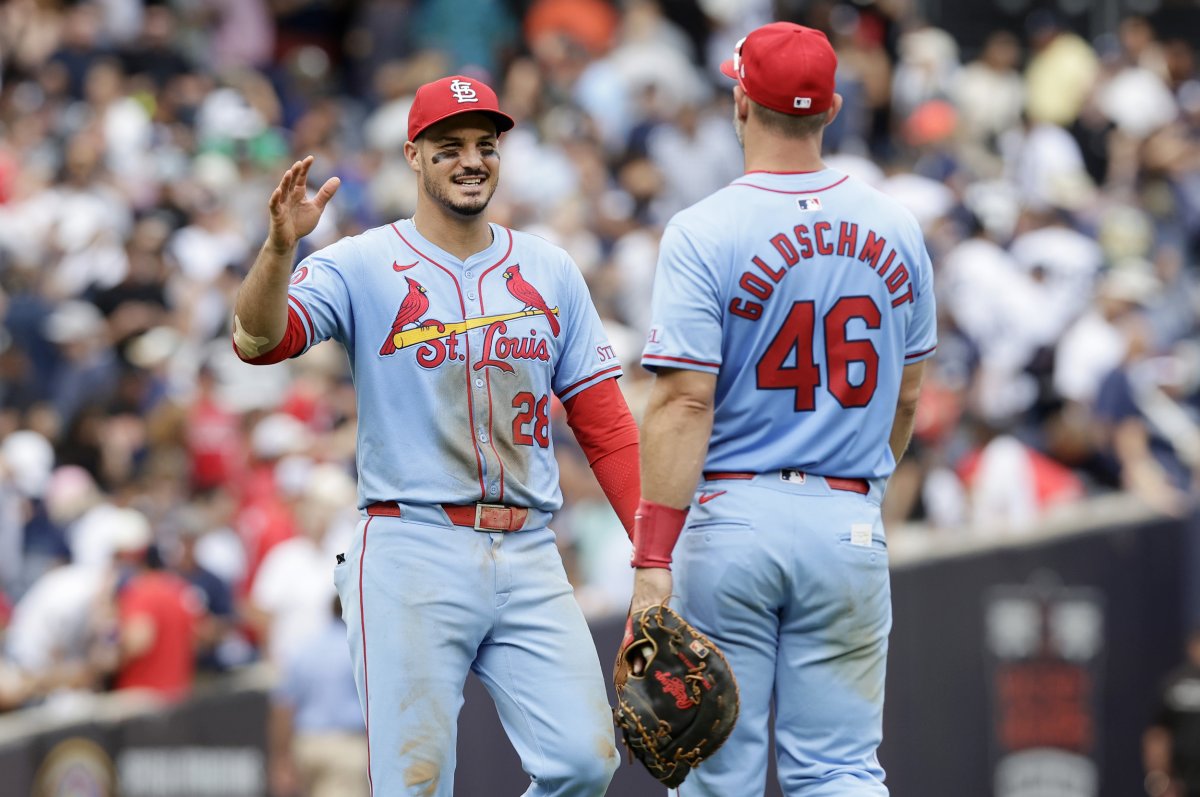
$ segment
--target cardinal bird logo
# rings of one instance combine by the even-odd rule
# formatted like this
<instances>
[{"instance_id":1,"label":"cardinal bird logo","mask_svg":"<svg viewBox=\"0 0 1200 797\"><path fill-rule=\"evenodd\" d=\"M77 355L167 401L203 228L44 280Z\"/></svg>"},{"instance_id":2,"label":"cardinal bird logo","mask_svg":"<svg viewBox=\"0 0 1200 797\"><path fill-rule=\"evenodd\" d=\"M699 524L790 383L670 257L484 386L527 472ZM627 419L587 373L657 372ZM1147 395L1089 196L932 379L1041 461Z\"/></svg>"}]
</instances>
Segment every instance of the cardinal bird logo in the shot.
<instances>
[{"instance_id":1,"label":"cardinal bird logo","mask_svg":"<svg viewBox=\"0 0 1200 797\"><path fill-rule=\"evenodd\" d=\"M425 287L415 280L409 277L404 277L409 286L408 292L401 304L389 333L383 345L380 350L380 354L385 356L393 354L397 351L393 338L406 326L417 322L428 311L430 302Z\"/></svg>"},{"instance_id":2,"label":"cardinal bird logo","mask_svg":"<svg viewBox=\"0 0 1200 797\"><path fill-rule=\"evenodd\" d=\"M523 303L526 310L538 310L542 312L549 323L553 336L558 337L560 333L560 323L536 288L526 281L521 274L519 265L515 264L506 269L502 275L507 282L507 288L511 295Z\"/></svg>"}]
</instances>

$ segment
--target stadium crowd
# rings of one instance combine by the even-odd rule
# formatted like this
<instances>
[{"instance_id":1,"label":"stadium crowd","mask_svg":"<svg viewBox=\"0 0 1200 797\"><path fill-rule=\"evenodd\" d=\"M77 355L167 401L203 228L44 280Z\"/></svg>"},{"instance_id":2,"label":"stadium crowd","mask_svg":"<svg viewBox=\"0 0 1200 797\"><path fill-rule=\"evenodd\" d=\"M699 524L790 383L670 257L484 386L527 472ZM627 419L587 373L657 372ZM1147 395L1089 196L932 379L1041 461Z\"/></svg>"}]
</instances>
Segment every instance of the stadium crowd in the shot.
<instances>
[{"instance_id":1,"label":"stadium crowd","mask_svg":"<svg viewBox=\"0 0 1200 797\"><path fill-rule=\"evenodd\" d=\"M715 69L744 31L776 17L825 29L839 52L838 86L847 104L829 135L830 164L900 199L923 223L938 279L940 338L910 454L892 479L886 510L893 526L920 520L927 534L1011 533L1093 494L1123 489L1161 513L1190 512L1200 458L1197 254L1200 250L1200 78L1193 39L1137 16L1090 40L1047 11L978 42L958 42L895 0L819 3L622 0L361 0L8 0L0 17L0 712L88 689L148 689L172 699L201 678L263 659L277 667L299 717L315 639L329 634L333 558L354 526L355 403L344 353L328 343L289 363L258 370L237 361L228 338L232 296L266 231L265 197L294 158L315 154L313 185L336 173L343 187L302 253L413 212L416 184L401 154L411 93L423 82L457 71L488 78L519 125L503 138L504 177L490 211L494 221L539 234L569 250L584 274L626 370L621 383L636 414L644 402L648 376L638 364L660 231L671 215L742 173L727 84ZM583 607L595 616L625 610L630 582L627 540L560 417L555 427L565 505L554 524Z\"/></svg>"}]
</instances>

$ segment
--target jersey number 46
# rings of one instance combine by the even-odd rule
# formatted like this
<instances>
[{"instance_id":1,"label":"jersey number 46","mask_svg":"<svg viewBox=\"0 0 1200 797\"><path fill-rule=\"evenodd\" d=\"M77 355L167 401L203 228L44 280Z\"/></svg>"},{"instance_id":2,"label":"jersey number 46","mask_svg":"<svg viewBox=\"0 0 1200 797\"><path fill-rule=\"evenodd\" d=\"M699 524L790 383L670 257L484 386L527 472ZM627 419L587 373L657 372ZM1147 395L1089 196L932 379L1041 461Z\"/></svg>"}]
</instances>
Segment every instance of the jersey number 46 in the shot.
<instances>
[{"instance_id":1,"label":"jersey number 46","mask_svg":"<svg viewBox=\"0 0 1200 797\"><path fill-rule=\"evenodd\" d=\"M881 321L880 309L868 296L848 296L838 300L822 319L825 345L824 360L828 373L828 390L844 408L865 407L874 395L878 379L879 356L872 341L863 339L847 339L847 325L853 319L861 319L868 329L879 329ZM757 387L761 389L793 391L795 412L815 410L816 389L822 385L822 372L814 351L815 309L813 301L799 301L794 303L782 325L757 363ZM861 363L863 367L862 379L856 384L850 381L850 363ZM794 364L787 364L794 349L795 355Z\"/></svg>"}]
</instances>

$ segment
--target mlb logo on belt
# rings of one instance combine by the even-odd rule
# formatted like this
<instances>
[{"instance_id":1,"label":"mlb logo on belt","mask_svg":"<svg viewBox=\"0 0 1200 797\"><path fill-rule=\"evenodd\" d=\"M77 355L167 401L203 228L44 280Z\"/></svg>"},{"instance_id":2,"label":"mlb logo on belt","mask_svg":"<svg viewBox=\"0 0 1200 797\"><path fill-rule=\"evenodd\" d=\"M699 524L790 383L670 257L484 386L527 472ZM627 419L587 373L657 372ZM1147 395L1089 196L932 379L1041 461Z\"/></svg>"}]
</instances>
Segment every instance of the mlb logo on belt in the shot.
<instances>
[{"instance_id":1,"label":"mlb logo on belt","mask_svg":"<svg viewBox=\"0 0 1200 797\"><path fill-rule=\"evenodd\" d=\"M814 196L812 197L804 197L797 199L797 202L799 210L809 212L822 210L820 198Z\"/></svg>"},{"instance_id":2,"label":"mlb logo on belt","mask_svg":"<svg viewBox=\"0 0 1200 797\"><path fill-rule=\"evenodd\" d=\"M478 101L477 93L468 80L455 79L448 85L458 103L473 103Z\"/></svg>"},{"instance_id":3,"label":"mlb logo on belt","mask_svg":"<svg viewBox=\"0 0 1200 797\"><path fill-rule=\"evenodd\" d=\"M791 469L781 469L781 480L785 482L796 484L806 484L806 474L802 471Z\"/></svg>"}]
</instances>

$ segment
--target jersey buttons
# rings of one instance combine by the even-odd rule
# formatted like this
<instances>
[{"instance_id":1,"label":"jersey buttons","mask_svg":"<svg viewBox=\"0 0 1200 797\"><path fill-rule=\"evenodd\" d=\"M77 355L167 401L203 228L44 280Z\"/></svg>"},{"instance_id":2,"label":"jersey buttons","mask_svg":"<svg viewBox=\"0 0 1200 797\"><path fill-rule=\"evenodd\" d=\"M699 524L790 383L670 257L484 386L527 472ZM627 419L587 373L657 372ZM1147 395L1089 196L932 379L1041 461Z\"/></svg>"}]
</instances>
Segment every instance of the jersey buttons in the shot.
<instances>
[{"instance_id":1,"label":"jersey buttons","mask_svg":"<svg viewBox=\"0 0 1200 797\"><path fill-rule=\"evenodd\" d=\"M471 300L475 300L476 298L476 293L472 291L467 293L467 298Z\"/></svg>"},{"instance_id":2,"label":"jersey buttons","mask_svg":"<svg viewBox=\"0 0 1200 797\"><path fill-rule=\"evenodd\" d=\"M477 388L483 388L484 386L484 380L482 379L477 378L474 383Z\"/></svg>"}]
</instances>

